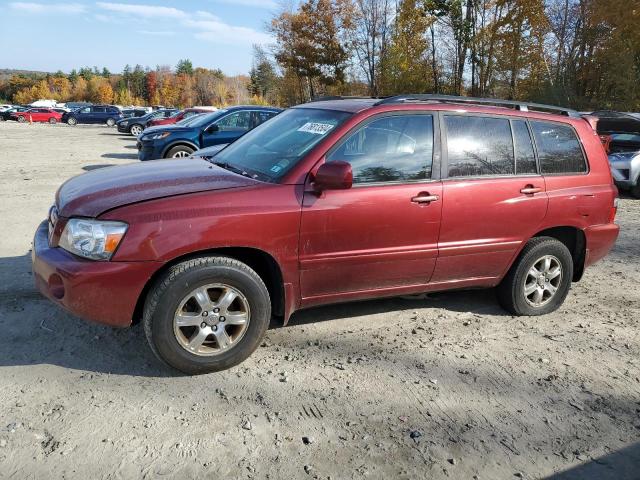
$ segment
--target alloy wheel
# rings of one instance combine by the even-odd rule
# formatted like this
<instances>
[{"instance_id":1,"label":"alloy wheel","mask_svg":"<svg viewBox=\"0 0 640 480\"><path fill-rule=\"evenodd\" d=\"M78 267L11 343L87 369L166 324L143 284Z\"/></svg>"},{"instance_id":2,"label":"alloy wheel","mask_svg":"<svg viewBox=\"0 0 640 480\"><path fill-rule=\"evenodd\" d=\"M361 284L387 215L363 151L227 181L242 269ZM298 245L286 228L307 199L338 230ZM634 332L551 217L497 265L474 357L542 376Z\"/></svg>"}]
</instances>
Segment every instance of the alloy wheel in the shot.
<instances>
[{"instance_id":1,"label":"alloy wheel","mask_svg":"<svg viewBox=\"0 0 640 480\"><path fill-rule=\"evenodd\" d=\"M142 134L142 128L138 125L133 125L130 130L131 134L137 137L141 132Z\"/></svg>"},{"instance_id":2,"label":"alloy wheel","mask_svg":"<svg viewBox=\"0 0 640 480\"><path fill-rule=\"evenodd\" d=\"M526 302L530 305L537 308L544 306L552 300L556 294L561 283L563 274L562 265L557 257L551 255L545 255L534 262L534 263L525 276L524 285L524 294Z\"/></svg>"},{"instance_id":3,"label":"alloy wheel","mask_svg":"<svg viewBox=\"0 0 640 480\"><path fill-rule=\"evenodd\" d=\"M190 153L182 150L175 153L174 154L172 158L184 158L190 156Z\"/></svg>"},{"instance_id":4,"label":"alloy wheel","mask_svg":"<svg viewBox=\"0 0 640 480\"><path fill-rule=\"evenodd\" d=\"M249 303L244 295L234 287L224 284L208 284L195 289L183 298L174 316L174 335L179 344L188 352L200 356L213 356L218 355L237 345L246 333L250 319Z\"/></svg>"}]
</instances>

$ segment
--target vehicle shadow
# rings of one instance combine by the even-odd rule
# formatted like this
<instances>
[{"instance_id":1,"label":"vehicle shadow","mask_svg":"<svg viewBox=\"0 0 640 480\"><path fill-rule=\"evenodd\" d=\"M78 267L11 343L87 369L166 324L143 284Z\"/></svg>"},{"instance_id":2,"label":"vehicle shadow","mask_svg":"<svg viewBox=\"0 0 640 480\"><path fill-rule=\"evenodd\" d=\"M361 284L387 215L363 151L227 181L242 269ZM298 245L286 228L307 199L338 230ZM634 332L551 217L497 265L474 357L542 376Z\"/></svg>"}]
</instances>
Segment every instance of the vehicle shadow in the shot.
<instances>
[{"instance_id":1,"label":"vehicle shadow","mask_svg":"<svg viewBox=\"0 0 640 480\"><path fill-rule=\"evenodd\" d=\"M636 480L640 479L640 442L639 442L596 459L565 471L553 475L546 478L546 480Z\"/></svg>"},{"instance_id":2,"label":"vehicle shadow","mask_svg":"<svg viewBox=\"0 0 640 480\"><path fill-rule=\"evenodd\" d=\"M115 164L95 164L91 165L86 165L81 168L86 171L90 171L108 167L115 166Z\"/></svg>"},{"instance_id":3,"label":"vehicle shadow","mask_svg":"<svg viewBox=\"0 0 640 480\"><path fill-rule=\"evenodd\" d=\"M22 256L0 258L0 328L4 332L0 339L0 367L5 366L48 364L81 370L134 376L161 377L181 375L159 363L148 347L141 326L136 324L131 328L117 329L84 321L53 305L36 290L33 284L30 253ZM320 307L298 312L291 319L289 326L344 319L381 313L417 308L446 308L454 311L506 315L494 301L493 292L489 291L451 292L414 300L393 298ZM278 330L282 325L282 321L275 319L271 323L271 329Z\"/></svg>"},{"instance_id":4,"label":"vehicle shadow","mask_svg":"<svg viewBox=\"0 0 640 480\"><path fill-rule=\"evenodd\" d=\"M138 155L133 153L106 153L101 155L102 158L117 159L127 159L136 160L138 159Z\"/></svg>"}]
</instances>

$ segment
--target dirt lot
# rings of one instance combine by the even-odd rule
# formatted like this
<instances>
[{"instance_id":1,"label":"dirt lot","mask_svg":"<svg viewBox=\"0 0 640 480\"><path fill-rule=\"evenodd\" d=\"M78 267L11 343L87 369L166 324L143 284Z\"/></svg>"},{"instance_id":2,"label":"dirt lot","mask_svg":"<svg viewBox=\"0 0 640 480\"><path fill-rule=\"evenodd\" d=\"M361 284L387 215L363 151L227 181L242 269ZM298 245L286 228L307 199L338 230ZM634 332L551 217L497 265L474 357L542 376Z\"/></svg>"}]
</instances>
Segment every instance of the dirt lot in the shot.
<instances>
[{"instance_id":1,"label":"dirt lot","mask_svg":"<svg viewBox=\"0 0 640 480\"><path fill-rule=\"evenodd\" d=\"M263 345L242 365L224 373L189 378L166 370L150 353L140 328L116 330L82 322L42 299L32 286L29 251L33 232L46 214L59 184L69 177L99 167L136 161L134 141L107 128L0 123L0 216L4 232L0 246L0 452L0 478L219 478L428 478L495 479L504 478L607 479L640 478L640 336L640 201L623 198L617 219L623 230L614 251L574 286L563 309L542 318L513 318L498 308L492 291L456 292L415 300L390 299L297 312L287 328L271 328Z\"/></svg>"}]
</instances>

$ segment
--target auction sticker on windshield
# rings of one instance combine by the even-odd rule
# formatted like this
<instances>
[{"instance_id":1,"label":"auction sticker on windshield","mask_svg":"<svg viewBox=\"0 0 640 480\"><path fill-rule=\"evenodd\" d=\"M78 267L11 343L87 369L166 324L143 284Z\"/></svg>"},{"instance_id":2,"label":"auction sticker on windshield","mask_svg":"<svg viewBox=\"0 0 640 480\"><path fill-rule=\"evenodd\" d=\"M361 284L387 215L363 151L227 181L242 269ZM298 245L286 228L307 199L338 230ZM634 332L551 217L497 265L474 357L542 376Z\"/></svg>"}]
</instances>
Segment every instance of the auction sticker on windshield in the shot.
<instances>
[{"instance_id":1,"label":"auction sticker on windshield","mask_svg":"<svg viewBox=\"0 0 640 480\"><path fill-rule=\"evenodd\" d=\"M301 132L306 132L314 134L323 135L329 131L335 126L331 124L321 123L308 122L297 130Z\"/></svg>"}]
</instances>

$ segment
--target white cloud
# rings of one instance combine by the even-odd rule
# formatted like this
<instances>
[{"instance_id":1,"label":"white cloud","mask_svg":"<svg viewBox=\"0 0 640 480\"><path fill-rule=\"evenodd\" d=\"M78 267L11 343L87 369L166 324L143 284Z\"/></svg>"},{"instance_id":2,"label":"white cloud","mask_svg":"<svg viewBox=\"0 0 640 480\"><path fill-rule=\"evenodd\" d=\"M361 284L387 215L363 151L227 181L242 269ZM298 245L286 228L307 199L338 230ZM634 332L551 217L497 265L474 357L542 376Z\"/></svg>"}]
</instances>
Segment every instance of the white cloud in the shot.
<instances>
[{"instance_id":1,"label":"white cloud","mask_svg":"<svg viewBox=\"0 0 640 480\"><path fill-rule=\"evenodd\" d=\"M136 4L129 4L105 2L97 2L96 4L99 8L113 12L133 15L148 18L187 18L187 13L176 8L160 6Z\"/></svg>"},{"instance_id":2,"label":"white cloud","mask_svg":"<svg viewBox=\"0 0 640 480\"><path fill-rule=\"evenodd\" d=\"M157 36L172 36L176 34L176 32L172 31L158 31L140 30L139 33L144 35Z\"/></svg>"},{"instance_id":3,"label":"white cloud","mask_svg":"<svg viewBox=\"0 0 640 480\"><path fill-rule=\"evenodd\" d=\"M199 39L223 43L243 44L247 45L256 44L269 43L273 41L272 37L266 34L247 27L236 26L230 25L218 20L184 20L184 25L200 32L195 33L195 37Z\"/></svg>"},{"instance_id":4,"label":"white cloud","mask_svg":"<svg viewBox=\"0 0 640 480\"><path fill-rule=\"evenodd\" d=\"M33 14L52 14L56 13L71 14L78 14L86 11L86 7L83 5L75 3L45 3L47 4L28 2L12 2L8 4L12 9Z\"/></svg>"},{"instance_id":5,"label":"white cloud","mask_svg":"<svg viewBox=\"0 0 640 480\"><path fill-rule=\"evenodd\" d=\"M278 8L278 3L274 0L214 0L220 3L235 5L239 5L246 6L263 8L270 9L274 9Z\"/></svg>"}]
</instances>

